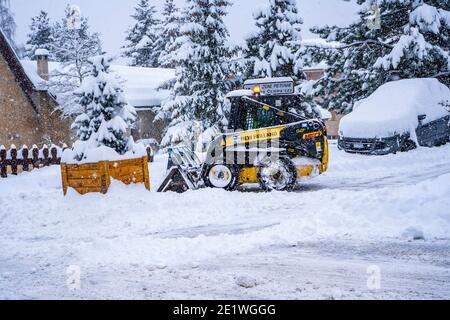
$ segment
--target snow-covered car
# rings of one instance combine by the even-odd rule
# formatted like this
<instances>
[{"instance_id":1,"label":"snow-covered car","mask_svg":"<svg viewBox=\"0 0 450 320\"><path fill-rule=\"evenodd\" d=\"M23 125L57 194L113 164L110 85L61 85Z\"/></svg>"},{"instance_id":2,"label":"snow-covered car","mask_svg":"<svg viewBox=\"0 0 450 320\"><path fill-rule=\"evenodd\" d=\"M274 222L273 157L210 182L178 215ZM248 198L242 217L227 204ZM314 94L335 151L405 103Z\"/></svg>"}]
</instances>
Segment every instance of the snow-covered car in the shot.
<instances>
[{"instance_id":1,"label":"snow-covered car","mask_svg":"<svg viewBox=\"0 0 450 320\"><path fill-rule=\"evenodd\" d=\"M345 116L341 121L339 130L340 136L338 145L340 149L350 153L355 153L381 155L412 150L419 146L433 147L446 144L449 139L449 124L450 114L448 110L450 103L450 89L435 79L429 78L425 79L414 79L402 80L386 83L375 91L372 95L356 104L353 112Z\"/></svg>"}]
</instances>

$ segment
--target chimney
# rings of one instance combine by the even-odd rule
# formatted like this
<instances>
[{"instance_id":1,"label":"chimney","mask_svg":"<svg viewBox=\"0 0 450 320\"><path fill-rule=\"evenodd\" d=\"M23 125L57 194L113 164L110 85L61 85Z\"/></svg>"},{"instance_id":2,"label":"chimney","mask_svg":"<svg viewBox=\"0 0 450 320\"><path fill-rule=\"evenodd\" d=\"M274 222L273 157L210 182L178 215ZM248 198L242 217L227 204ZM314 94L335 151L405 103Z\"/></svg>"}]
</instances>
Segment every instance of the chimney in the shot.
<instances>
[{"instance_id":1,"label":"chimney","mask_svg":"<svg viewBox=\"0 0 450 320\"><path fill-rule=\"evenodd\" d=\"M48 60L49 54L48 50L44 49L38 49L35 51L35 55L37 59L37 72L39 76L43 79L47 81L49 80L49 71Z\"/></svg>"}]
</instances>

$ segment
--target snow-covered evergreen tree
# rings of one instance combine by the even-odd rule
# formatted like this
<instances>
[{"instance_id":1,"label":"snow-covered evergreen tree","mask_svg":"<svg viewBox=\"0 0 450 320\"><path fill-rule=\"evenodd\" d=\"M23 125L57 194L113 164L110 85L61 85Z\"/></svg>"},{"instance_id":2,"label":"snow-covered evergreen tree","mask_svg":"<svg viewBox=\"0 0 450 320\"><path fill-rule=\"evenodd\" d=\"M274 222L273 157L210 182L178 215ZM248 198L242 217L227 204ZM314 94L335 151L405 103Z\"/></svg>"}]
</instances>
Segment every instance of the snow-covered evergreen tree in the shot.
<instances>
[{"instance_id":1,"label":"snow-covered evergreen tree","mask_svg":"<svg viewBox=\"0 0 450 320\"><path fill-rule=\"evenodd\" d=\"M299 52L301 45L301 26L303 22L298 12L296 0L270 0L269 5L257 9L253 14L258 30L247 39L247 47L245 51L245 57L248 61L247 77L268 77L297 76L302 77L301 70L301 56L295 53Z\"/></svg>"},{"instance_id":2,"label":"snow-covered evergreen tree","mask_svg":"<svg viewBox=\"0 0 450 320\"><path fill-rule=\"evenodd\" d=\"M12 13L10 9L10 0L0 0L0 28L5 35L12 44L14 45L14 39L16 28L16 24Z\"/></svg>"},{"instance_id":3,"label":"snow-covered evergreen tree","mask_svg":"<svg viewBox=\"0 0 450 320\"><path fill-rule=\"evenodd\" d=\"M200 123L206 128L222 123L226 111L223 107L224 96L230 89L231 84L228 80L230 61L234 53L234 49L228 43L229 34L223 20L227 12L227 8L232 4L227 0L189 0L183 14L183 24L180 30L180 35L175 42L177 49L169 55L176 63L176 83L173 89L172 98L162 108L160 115L168 117L171 122L167 133L163 141L163 145L178 144L186 135L189 136L195 130L196 124Z\"/></svg>"},{"instance_id":4,"label":"snow-covered evergreen tree","mask_svg":"<svg viewBox=\"0 0 450 320\"><path fill-rule=\"evenodd\" d=\"M118 154L122 155L131 150L134 144L133 140L130 136L129 132L136 119L136 110L126 102L121 86L115 75L110 73L109 69L112 59L106 55L101 55L88 60L91 66L90 75L83 80L82 84L77 93L81 107L84 109L84 113L77 117L72 128L77 130L78 141L74 145L74 149L76 160L80 161L85 158L89 149L93 149L104 146L114 149Z\"/></svg>"},{"instance_id":5,"label":"snow-covered evergreen tree","mask_svg":"<svg viewBox=\"0 0 450 320\"><path fill-rule=\"evenodd\" d=\"M131 17L137 21L134 26L129 29L124 48L123 56L131 59L130 65L144 67L159 67L159 62L158 61L162 48L158 48L156 42L160 33L160 23L156 16L156 8L150 4L149 0L140 0L135 10L135 14Z\"/></svg>"},{"instance_id":6,"label":"snow-covered evergreen tree","mask_svg":"<svg viewBox=\"0 0 450 320\"><path fill-rule=\"evenodd\" d=\"M326 27L312 30L330 43L323 45L317 45L310 48L316 60L325 60L329 66L323 79L317 82L313 93L325 99L324 105L329 109L344 113L352 111L355 102L370 95L381 85L389 81L401 79L420 77L438 77L449 85L450 56L449 52L450 42L450 15L449 0L358 0L363 6L359 14L359 20L345 28L335 27ZM379 28L375 27L367 20L374 17L374 12L379 10L381 18Z\"/></svg>"},{"instance_id":7,"label":"snow-covered evergreen tree","mask_svg":"<svg viewBox=\"0 0 450 320\"><path fill-rule=\"evenodd\" d=\"M28 35L28 39L26 43L26 57L33 59L35 58L35 51L38 49L47 49L50 53L52 59L53 52L52 41L53 32L49 17L47 12L41 10L40 14L32 18L32 21L30 27L30 31L31 31Z\"/></svg>"},{"instance_id":8,"label":"snow-covered evergreen tree","mask_svg":"<svg viewBox=\"0 0 450 320\"><path fill-rule=\"evenodd\" d=\"M86 17L79 17L80 20L78 26L72 26L70 22L72 18L72 9L68 6L66 9L64 18L59 22L55 23L53 35L54 41L53 48L56 60L60 62L66 62L73 63L80 65L87 62L88 58L101 54L102 50L99 34L95 32L91 32L89 22ZM80 75L80 81L82 78Z\"/></svg>"},{"instance_id":9,"label":"snow-covered evergreen tree","mask_svg":"<svg viewBox=\"0 0 450 320\"><path fill-rule=\"evenodd\" d=\"M56 61L61 62L59 69L53 71L50 77L49 85L57 97L62 112L66 116L78 115L82 111L75 102L76 98L73 92L78 88L85 77L89 74L90 70L89 59L102 53L101 43L98 33L91 32L88 19L84 17L80 17L79 23L75 28L71 25L70 21L72 13L70 7L67 7L64 18L53 26L53 41L50 50Z\"/></svg>"},{"instance_id":10,"label":"snow-covered evergreen tree","mask_svg":"<svg viewBox=\"0 0 450 320\"><path fill-rule=\"evenodd\" d=\"M178 38L180 30L181 25L181 21L180 10L176 6L173 0L166 0L162 13L161 28L160 26L161 31L156 41L157 52L161 52L158 60L161 67L168 68L175 68L175 61L171 60L171 54L176 48L175 40Z\"/></svg>"}]
</instances>

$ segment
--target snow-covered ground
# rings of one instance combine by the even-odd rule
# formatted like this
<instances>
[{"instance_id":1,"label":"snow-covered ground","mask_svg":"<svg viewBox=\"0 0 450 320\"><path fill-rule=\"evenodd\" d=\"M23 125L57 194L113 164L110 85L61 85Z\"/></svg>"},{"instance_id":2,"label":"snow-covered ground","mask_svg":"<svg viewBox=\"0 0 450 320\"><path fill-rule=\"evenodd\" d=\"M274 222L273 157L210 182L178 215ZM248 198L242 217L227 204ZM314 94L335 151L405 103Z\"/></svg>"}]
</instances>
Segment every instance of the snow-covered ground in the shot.
<instances>
[{"instance_id":1,"label":"snow-covered ground","mask_svg":"<svg viewBox=\"0 0 450 320\"><path fill-rule=\"evenodd\" d=\"M53 298L186 299L202 298L247 299L340 299L345 298L394 299L433 298L450 299L450 145L441 148L429 149L422 148L409 153L377 157L368 157L343 153L331 146L331 168L325 175L303 183L299 190L291 193L279 192L267 193L246 191L230 193L218 190L200 190L179 194L148 192L141 186L124 186L116 182L107 196L96 194L80 196L74 192L63 198L58 166L0 180L0 298L27 298L32 299ZM164 157L159 157L150 169L154 191L165 173ZM75 290L65 284L79 267L81 289ZM379 278L381 286L377 289L367 284L377 284Z\"/></svg>"}]
</instances>

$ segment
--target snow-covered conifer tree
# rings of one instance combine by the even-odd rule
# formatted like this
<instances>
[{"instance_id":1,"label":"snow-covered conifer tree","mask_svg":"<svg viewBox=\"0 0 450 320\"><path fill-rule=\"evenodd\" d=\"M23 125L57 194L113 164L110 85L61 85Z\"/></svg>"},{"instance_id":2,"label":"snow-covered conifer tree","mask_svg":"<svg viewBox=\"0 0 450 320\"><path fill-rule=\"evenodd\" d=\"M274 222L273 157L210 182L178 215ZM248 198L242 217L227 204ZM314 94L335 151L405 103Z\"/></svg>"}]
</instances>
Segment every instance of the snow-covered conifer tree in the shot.
<instances>
[{"instance_id":1,"label":"snow-covered conifer tree","mask_svg":"<svg viewBox=\"0 0 450 320\"><path fill-rule=\"evenodd\" d=\"M14 45L14 39L16 28L16 24L12 13L10 9L10 0L0 0L0 28L5 35L12 44Z\"/></svg>"},{"instance_id":2,"label":"snow-covered conifer tree","mask_svg":"<svg viewBox=\"0 0 450 320\"><path fill-rule=\"evenodd\" d=\"M156 42L160 33L160 23L156 17L156 11L155 6L150 5L149 0L140 0L135 10L135 14L131 17L136 20L135 25L128 30L128 34L126 38L126 44L124 47L124 57L131 58L130 65L144 67L158 67L159 65L158 59L162 49L157 47Z\"/></svg>"},{"instance_id":3,"label":"snow-covered conifer tree","mask_svg":"<svg viewBox=\"0 0 450 320\"><path fill-rule=\"evenodd\" d=\"M175 42L177 49L171 53L171 59L176 62L176 83L173 89L172 98L162 108L160 115L167 116L171 122L167 133L163 141L163 145L178 144L183 138L193 132L196 123L200 123L206 128L219 124L223 124L224 115L226 111L224 107L224 96L230 89L231 83L227 78L229 74L230 61L234 53L234 49L228 43L229 34L223 20L230 5L229 0L188 0L188 4L183 13L183 24L180 30L180 35Z\"/></svg>"},{"instance_id":4,"label":"snow-covered conifer tree","mask_svg":"<svg viewBox=\"0 0 450 320\"><path fill-rule=\"evenodd\" d=\"M79 17L80 20L78 25L74 26L71 25L70 21L72 14L71 8L67 6L64 18L59 22L55 23L53 30L53 35L54 41L52 47L57 61L73 63L79 65L83 65L83 63L87 63L88 58L101 54L102 50L99 34L95 32L91 32L88 19L84 17ZM82 80L81 75L79 80Z\"/></svg>"},{"instance_id":5,"label":"snow-covered conifer tree","mask_svg":"<svg viewBox=\"0 0 450 320\"><path fill-rule=\"evenodd\" d=\"M53 52L52 41L52 27L47 12L41 10L40 14L32 18L32 21L30 27L30 31L31 31L28 35L28 39L26 43L26 57L31 59L35 58L35 51L38 49L47 49L50 53L52 59Z\"/></svg>"},{"instance_id":6,"label":"snow-covered conifer tree","mask_svg":"<svg viewBox=\"0 0 450 320\"><path fill-rule=\"evenodd\" d=\"M303 22L298 12L296 0L270 0L269 5L257 9L253 14L258 30L247 39L247 47L245 51L245 57L248 61L247 77L266 77L297 76L302 77L301 72L301 56L297 54L300 50L301 42L301 26Z\"/></svg>"},{"instance_id":7,"label":"snow-covered conifer tree","mask_svg":"<svg viewBox=\"0 0 450 320\"><path fill-rule=\"evenodd\" d=\"M110 73L109 69L112 59L104 54L93 58L89 60L91 66L90 75L83 80L82 84L77 93L81 107L84 109L84 113L77 117L72 128L77 130L78 141L74 145L74 149L76 160L80 161L85 158L89 149L93 149L104 146L114 149L118 154L122 155L131 150L134 144L133 140L128 133L136 119L136 112L133 107L128 104L125 99L122 88L115 75Z\"/></svg>"},{"instance_id":8,"label":"snow-covered conifer tree","mask_svg":"<svg viewBox=\"0 0 450 320\"><path fill-rule=\"evenodd\" d=\"M161 67L170 68L175 68L175 62L171 58L171 54L176 48L175 41L179 35L181 25L181 21L180 10L176 6L173 0L166 0L162 13L161 28L160 26L161 31L156 41L156 47L158 52L161 52L159 58L159 62Z\"/></svg>"},{"instance_id":9,"label":"snow-covered conifer tree","mask_svg":"<svg viewBox=\"0 0 450 320\"><path fill-rule=\"evenodd\" d=\"M355 102L370 95L381 85L389 81L401 79L420 77L436 77L450 85L450 57L449 53L450 43L450 6L448 1L438 0L358 0L363 6L359 13L359 20L345 28L335 27L326 27L312 30L330 43L312 46L310 50L317 61L325 60L329 66L323 79L317 82L312 92L325 99L324 104L328 109L344 113L352 111ZM372 18L380 12L379 29L367 20Z\"/></svg>"},{"instance_id":10,"label":"snow-covered conifer tree","mask_svg":"<svg viewBox=\"0 0 450 320\"><path fill-rule=\"evenodd\" d=\"M79 25L73 26L70 22L72 13L70 7L67 7L64 18L60 21L55 23L53 27L53 41L49 51L51 52L56 61L61 62L60 66L57 70L53 70L50 76L49 86L56 95L62 112L66 116L78 115L83 111L79 109L79 105L75 103L76 98L73 93L80 85L83 80L90 72L90 68L89 59L102 53L101 44L99 34L90 30L88 19L84 17L80 17Z\"/></svg>"}]
</instances>

